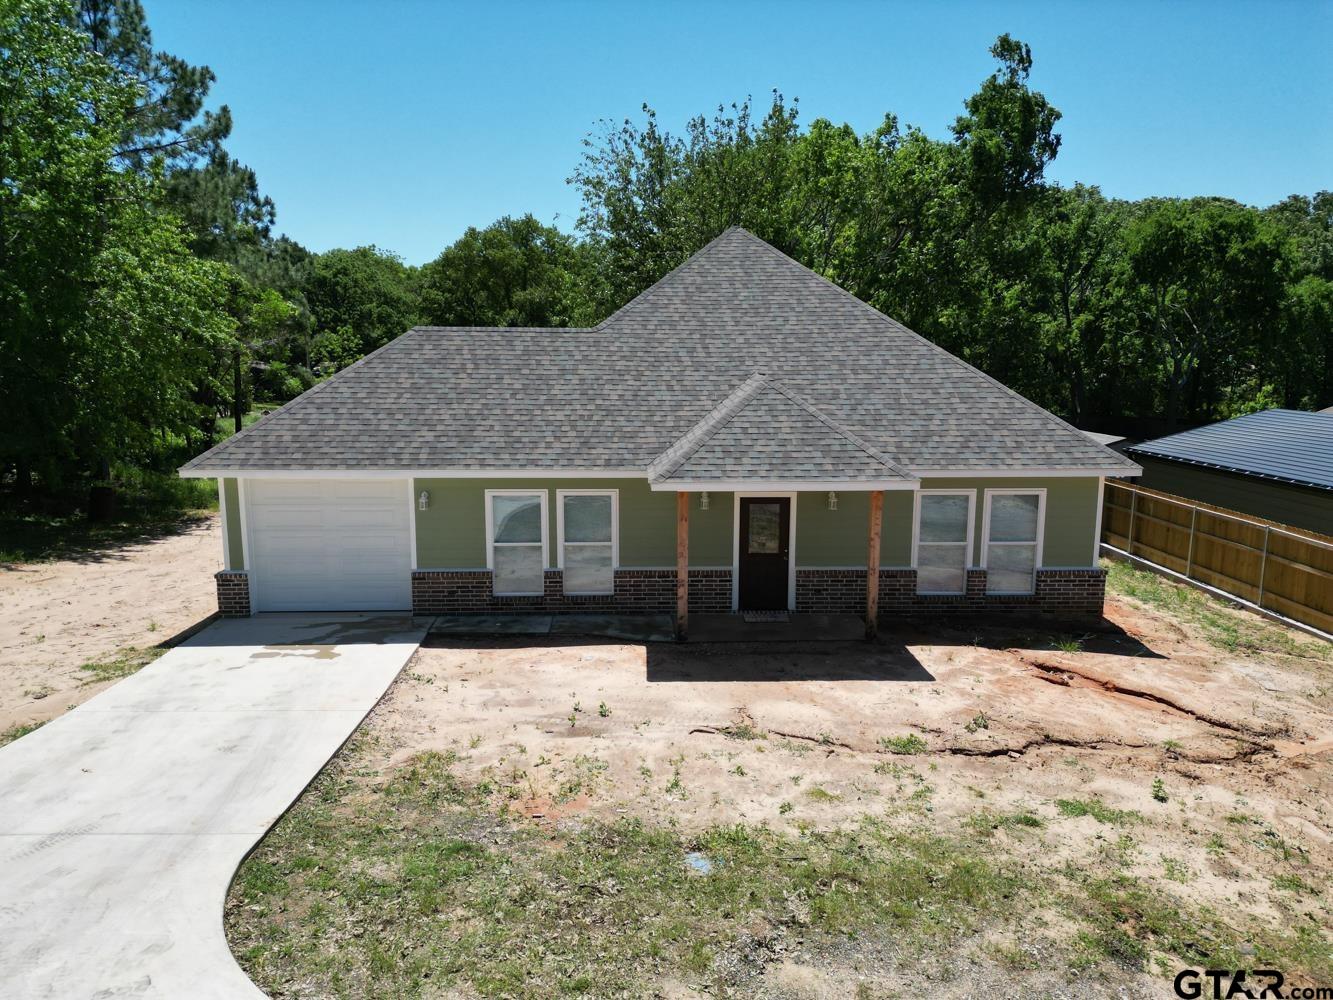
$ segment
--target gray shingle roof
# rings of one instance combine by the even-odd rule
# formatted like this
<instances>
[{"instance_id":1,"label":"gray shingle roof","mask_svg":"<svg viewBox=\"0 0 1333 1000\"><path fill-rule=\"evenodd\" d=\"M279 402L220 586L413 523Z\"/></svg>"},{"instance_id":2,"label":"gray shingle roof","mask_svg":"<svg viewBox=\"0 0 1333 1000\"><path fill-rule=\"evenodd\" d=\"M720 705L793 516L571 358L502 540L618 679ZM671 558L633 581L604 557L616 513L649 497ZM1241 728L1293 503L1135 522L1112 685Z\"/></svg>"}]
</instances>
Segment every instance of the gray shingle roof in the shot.
<instances>
[{"instance_id":1,"label":"gray shingle roof","mask_svg":"<svg viewBox=\"0 0 1333 1000\"><path fill-rule=\"evenodd\" d=\"M878 449L870 445L766 374L756 372L648 467L648 478L655 483L721 482L761 478L772 481L914 482L914 478Z\"/></svg>"},{"instance_id":2,"label":"gray shingle roof","mask_svg":"<svg viewBox=\"0 0 1333 1000\"><path fill-rule=\"evenodd\" d=\"M1138 444L1127 449L1131 454L1161 458L1258 477L1333 491L1333 414L1274 409L1240 417Z\"/></svg>"},{"instance_id":3,"label":"gray shingle roof","mask_svg":"<svg viewBox=\"0 0 1333 1000\"><path fill-rule=\"evenodd\" d=\"M643 470L691 431L756 372L763 372L845 432L913 473L1028 468L1120 474L1137 471L1132 463L742 230L734 227L593 329L417 327L191 462L182 471L196 475L256 470ZM798 448L786 455L775 430L767 461L796 467L809 458ZM770 416L814 430L774 398ZM734 456L741 443L729 437L717 444Z\"/></svg>"}]
</instances>

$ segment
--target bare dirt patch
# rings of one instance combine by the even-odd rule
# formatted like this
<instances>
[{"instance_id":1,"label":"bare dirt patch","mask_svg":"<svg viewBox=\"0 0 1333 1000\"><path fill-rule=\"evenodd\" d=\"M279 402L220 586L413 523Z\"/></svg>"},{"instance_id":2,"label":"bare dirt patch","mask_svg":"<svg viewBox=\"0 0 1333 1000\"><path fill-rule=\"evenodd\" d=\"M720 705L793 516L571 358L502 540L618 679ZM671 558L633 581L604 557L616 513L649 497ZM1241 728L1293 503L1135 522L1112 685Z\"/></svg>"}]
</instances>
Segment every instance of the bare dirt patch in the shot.
<instances>
[{"instance_id":1,"label":"bare dirt patch","mask_svg":"<svg viewBox=\"0 0 1333 1000\"><path fill-rule=\"evenodd\" d=\"M146 661L155 647L210 615L217 605L212 573L221 568L220 525L215 515L171 535L80 555L73 559L0 565L0 733L44 722L81 703ZM103 669L81 670L83 664L101 665Z\"/></svg>"},{"instance_id":2,"label":"bare dirt patch","mask_svg":"<svg viewBox=\"0 0 1333 1000\"><path fill-rule=\"evenodd\" d=\"M942 995L1161 995L1169 975L1189 962L1282 963L1292 983L1333 977L1328 874L1333 868L1332 660L1323 648L1242 620L1200 624L1127 597L1108 603L1108 630L1077 635L932 623L896 630L879 642L779 647L638 645L604 642L428 641L369 721L362 738L254 858L273 879L256 890L244 870L228 919L233 943L257 981L278 994L302 981L338 995L427 995L448 983L487 995L538 995L557 984L576 995L887 996L924 990ZM482 845L467 898L432 883L443 924L399 923L338 894L359 846L383 854L375 877L382 897L418 891L392 859L458 829L445 807L465 810L468 843ZM643 869L596 878L584 869L605 864L604 831L653 840L656 866L694 878L638 900L625 881L654 881ZM695 950L679 951L667 928L634 952L627 943L603 953L598 944L684 899ZM502 935L509 950L536 937L499 987L459 951L473 933ZM523 925L523 910L546 907L552 873L513 875L551 850L579 871L566 903ZM283 915L319 906L322 933L351 935L338 959L330 958L310 927ZM753 883L695 901L688 892L749 863ZM927 888L905 899L893 895L905 859ZM722 864L709 875L688 871L686 848ZM768 886L801 898L789 904L762 898ZM971 897L950 885L960 869ZM377 953L419 957L381 963ZM745 837L760 845L734 856Z\"/></svg>"}]
</instances>

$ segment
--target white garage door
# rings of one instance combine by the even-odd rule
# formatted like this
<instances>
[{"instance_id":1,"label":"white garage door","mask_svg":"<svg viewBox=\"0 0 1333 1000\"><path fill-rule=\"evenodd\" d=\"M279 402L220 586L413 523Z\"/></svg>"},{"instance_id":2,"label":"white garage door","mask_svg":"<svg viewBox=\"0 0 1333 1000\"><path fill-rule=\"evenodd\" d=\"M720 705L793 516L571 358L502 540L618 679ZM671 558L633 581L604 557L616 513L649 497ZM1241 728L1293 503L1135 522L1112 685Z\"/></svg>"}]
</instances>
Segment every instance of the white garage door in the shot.
<instances>
[{"instance_id":1,"label":"white garage door","mask_svg":"<svg viewBox=\"0 0 1333 1000\"><path fill-rule=\"evenodd\" d=\"M247 528L250 550L252 603L256 611L349 611L406 609L411 608L409 506L408 481L300 480L249 479L245 481Z\"/></svg>"}]
</instances>

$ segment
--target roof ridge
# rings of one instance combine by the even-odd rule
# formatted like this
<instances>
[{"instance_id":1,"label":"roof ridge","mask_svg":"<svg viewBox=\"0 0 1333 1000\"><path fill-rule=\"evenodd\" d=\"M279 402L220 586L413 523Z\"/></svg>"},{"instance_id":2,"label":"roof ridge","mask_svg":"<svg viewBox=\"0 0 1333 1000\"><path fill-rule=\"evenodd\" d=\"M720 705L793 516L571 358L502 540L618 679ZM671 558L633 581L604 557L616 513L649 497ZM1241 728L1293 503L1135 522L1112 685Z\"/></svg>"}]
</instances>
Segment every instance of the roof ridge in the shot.
<instances>
[{"instance_id":1,"label":"roof ridge","mask_svg":"<svg viewBox=\"0 0 1333 1000\"><path fill-rule=\"evenodd\" d=\"M843 437L874 459L898 474L916 478L894 459L865 441L847 427L823 412L817 407L778 379L774 377L767 386L777 391L794 403L801 407L836 433Z\"/></svg>"},{"instance_id":2,"label":"roof ridge","mask_svg":"<svg viewBox=\"0 0 1333 1000\"><path fill-rule=\"evenodd\" d=\"M674 280L688 267L693 265L716 247L726 235L734 229L747 232L738 226L732 226L724 230L661 277L647 288L633 297L600 322L593 329L600 330L607 328L634 305L647 301L669 282Z\"/></svg>"},{"instance_id":3,"label":"roof ridge","mask_svg":"<svg viewBox=\"0 0 1333 1000\"><path fill-rule=\"evenodd\" d=\"M650 462L646 470L649 479L654 481L666 478L682 465L708 441L754 398L768 383L770 378L766 373L754 372L682 435Z\"/></svg>"},{"instance_id":4,"label":"roof ridge","mask_svg":"<svg viewBox=\"0 0 1333 1000\"><path fill-rule=\"evenodd\" d=\"M266 427L277 416L301 409L327 387L396 345L404 342L416 332L418 328L413 327L314 386L300 395L266 414L247 427L193 458L177 469L178 473L193 468L207 459L224 454L238 443L248 438L262 426Z\"/></svg>"}]
</instances>

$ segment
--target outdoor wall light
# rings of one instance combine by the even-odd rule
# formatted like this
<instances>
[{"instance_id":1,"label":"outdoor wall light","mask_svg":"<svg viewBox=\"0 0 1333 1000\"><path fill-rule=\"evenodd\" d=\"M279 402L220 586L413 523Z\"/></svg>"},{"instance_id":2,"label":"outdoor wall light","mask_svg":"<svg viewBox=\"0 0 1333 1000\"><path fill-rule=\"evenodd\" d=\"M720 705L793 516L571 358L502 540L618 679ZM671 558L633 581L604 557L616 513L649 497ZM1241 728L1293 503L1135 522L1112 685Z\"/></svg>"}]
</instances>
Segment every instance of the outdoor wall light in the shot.
<instances>
[{"instance_id":1,"label":"outdoor wall light","mask_svg":"<svg viewBox=\"0 0 1333 1000\"><path fill-rule=\"evenodd\" d=\"M705 491L700 493L699 508L701 510L708 510L710 506L710 497L708 492Z\"/></svg>"},{"instance_id":2,"label":"outdoor wall light","mask_svg":"<svg viewBox=\"0 0 1333 1000\"><path fill-rule=\"evenodd\" d=\"M421 511L425 511L429 509L430 493L424 490L420 492L418 499L418 509Z\"/></svg>"},{"instance_id":3,"label":"outdoor wall light","mask_svg":"<svg viewBox=\"0 0 1333 1000\"><path fill-rule=\"evenodd\" d=\"M827 495L827 506L829 511L836 511L838 508L838 498L836 492L830 491Z\"/></svg>"}]
</instances>

